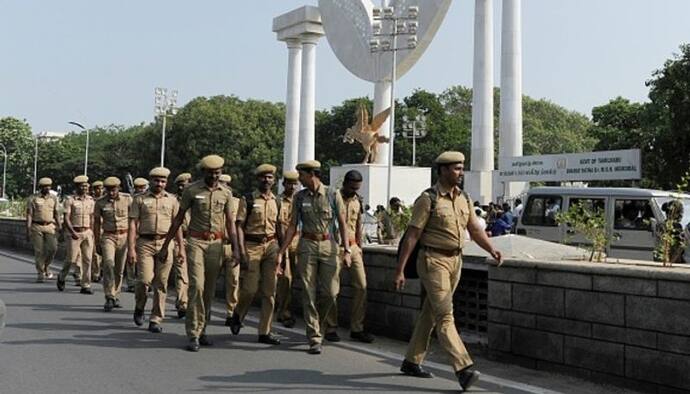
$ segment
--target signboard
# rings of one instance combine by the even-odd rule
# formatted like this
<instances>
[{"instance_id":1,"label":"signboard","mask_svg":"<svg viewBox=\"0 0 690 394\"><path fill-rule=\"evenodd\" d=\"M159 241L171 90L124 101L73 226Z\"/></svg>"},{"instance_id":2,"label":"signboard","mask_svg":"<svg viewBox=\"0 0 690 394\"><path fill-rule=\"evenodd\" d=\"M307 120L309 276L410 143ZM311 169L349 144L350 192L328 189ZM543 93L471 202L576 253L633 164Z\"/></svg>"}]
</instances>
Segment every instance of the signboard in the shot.
<instances>
[{"instance_id":1,"label":"signboard","mask_svg":"<svg viewBox=\"0 0 690 394\"><path fill-rule=\"evenodd\" d=\"M635 180L641 178L640 155L640 149L605 151L583 153L512 157L499 159L499 168L498 173L499 181L587 181L600 180Z\"/></svg>"}]
</instances>

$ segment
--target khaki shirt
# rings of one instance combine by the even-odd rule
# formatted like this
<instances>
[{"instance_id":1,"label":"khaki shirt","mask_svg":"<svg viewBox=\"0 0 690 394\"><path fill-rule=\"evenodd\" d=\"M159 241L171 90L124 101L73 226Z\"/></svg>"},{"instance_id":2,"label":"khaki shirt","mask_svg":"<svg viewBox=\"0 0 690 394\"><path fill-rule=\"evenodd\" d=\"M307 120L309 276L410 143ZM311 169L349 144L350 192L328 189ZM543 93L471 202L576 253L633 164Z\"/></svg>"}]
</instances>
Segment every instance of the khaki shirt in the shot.
<instances>
[{"instance_id":1,"label":"khaki shirt","mask_svg":"<svg viewBox=\"0 0 690 394\"><path fill-rule=\"evenodd\" d=\"M139 224L138 233L146 235L166 235L171 226L173 220L179 210L179 204L175 196L164 191L158 196L150 191L144 194L141 194L135 197L129 212L129 218L138 220Z\"/></svg>"},{"instance_id":2,"label":"khaki shirt","mask_svg":"<svg viewBox=\"0 0 690 394\"><path fill-rule=\"evenodd\" d=\"M349 198L343 197L343 201L345 205L345 222L347 227L348 235L350 239L354 240L357 234L357 225L362 213L362 206L359 195L356 194Z\"/></svg>"},{"instance_id":3,"label":"khaki shirt","mask_svg":"<svg viewBox=\"0 0 690 394\"><path fill-rule=\"evenodd\" d=\"M184 190L180 204L180 208L185 211L191 208L191 213L189 227L189 231L202 232L225 232L225 220L226 214L232 214L233 207L232 192L228 189L218 185L214 188L209 187L201 180L191 184Z\"/></svg>"},{"instance_id":4,"label":"khaki shirt","mask_svg":"<svg viewBox=\"0 0 690 394\"><path fill-rule=\"evenodd\" d=\"M337 238L337 234L335 234L335 223L337 223L337 214L331 205L331 200L334 200L335 209L344 214L344 205L341 194L337 192L331 192L326 185L321 184L314 193L305 188L297 193L293 201L291 224L298 225L301 223L303 233L321 234L330 233L333 239Z\"/></svg>"},{"instance_id":5,"label":"khaki shirt","mask_svg":"<svg viewBox=\"0 0 690 394\"><path fill-rule=\"evenodd\" d=\"M290 224L291 222L293 202L294 196L286 196L284 193L280 195L279 213L278 217L279 223L282 227L281 231L285 232ZM299 241L299 236L295 236L290 246L290 250L292 251L296 248Z\"/></svg>"},{"instance_id":6,"label":"khaki shirt","mask_svg":"<svg viewBox=\"0 0 690 394\"><path fill-rule=\"evenodd\" d=\"M128 221L130 206L132 202L132 197L128 194L120 192L118 198L112 201L109 196L105 196L96 201L95 207L96 215L102 218L102 225L101 227L104 232L110 232L128 229Z\"/></svg>"},{"instance_id":7,"label":"khaki shirt","mask_svg":"<svg viewBox=\"0 0 690 394\"><path fill-rule=\"evenodd\" d=\"M253 200L253 205L250 216L247 218L247 202L245 198L241 198L236 221L243 224L245 234L258 235L264 235L268 237L275 235L278 216L278 207L277 200L271 191L267 197L263 196L259 191L252 192Z\"/></svg>"},{"instance_id":8,"label":"khaki shirt","mask_svg":"<svg viewBox=\"0 0 690 394\"><path fill-rule=\"evenodd\" d=\"M451 251L457 251L463 248L465 231L470 218L475 216L471 203L457 186L445 191L438 182L434 187L437 193L437 200L434 212L430 212L431 204L431 197L425 191L415 202L412 213L412 217L409 225L423 230L420 242L424 246Z\"/></svg>"},{"instance_id":9,"label":"khaki shirt","mask_svg":"<svg viewBox=\"0 0 690 394\"><path fill-rule=\"evenodd\" d=\"M65 212L70 211L70 219L72 227L83 228L91 228L91 217L94 212L95 201L91 196L87 195L81 196L74 195L67 198L64 204Z\"/></svg>"},{"instance_id":10,"label":"khaki shirt","mask_svg":"<svg viewBox=\"0 0 690 394\"><path fill-rule=\"evenodd\" d=\"M59 203L57 197L56 197L49 193L45 197L40 193L36 193L31 197L27 206L27 213L32 216L32 221L55 223L55 218L58 214L58 207Z\"/></svg>"}]
</instances>

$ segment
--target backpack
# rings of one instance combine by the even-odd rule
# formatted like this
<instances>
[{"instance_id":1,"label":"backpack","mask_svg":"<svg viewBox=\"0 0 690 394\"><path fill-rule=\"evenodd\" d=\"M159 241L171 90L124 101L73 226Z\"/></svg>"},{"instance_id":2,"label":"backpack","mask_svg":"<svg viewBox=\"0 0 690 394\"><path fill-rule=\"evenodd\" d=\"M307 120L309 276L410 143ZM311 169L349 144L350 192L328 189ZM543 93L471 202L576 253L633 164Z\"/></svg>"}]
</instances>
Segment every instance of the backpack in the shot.
<instances>
[{"instance_id":1,"label":"backpack","mask_svg":"<svg viewBox=\"0 0 690 394\"><path fill-rule=\"evenodd\" d=\"M419 278L419 273L418 275L416 264L418 257L419 251L421 248L421 243L417 241L405 265L404 272L404 276L409 279L415 279ZM424 191L430 197L430 214L433 213L436 207L438 199L438 195L435 188L429 188ZM398 260L400 255L403 242L409 230L409 225L401 237L401 241L398 245L397 252ZM472 209L472 208L469 196L463 189L462 193L466 200L469 208Z\"/></svg>"}]
</instances>

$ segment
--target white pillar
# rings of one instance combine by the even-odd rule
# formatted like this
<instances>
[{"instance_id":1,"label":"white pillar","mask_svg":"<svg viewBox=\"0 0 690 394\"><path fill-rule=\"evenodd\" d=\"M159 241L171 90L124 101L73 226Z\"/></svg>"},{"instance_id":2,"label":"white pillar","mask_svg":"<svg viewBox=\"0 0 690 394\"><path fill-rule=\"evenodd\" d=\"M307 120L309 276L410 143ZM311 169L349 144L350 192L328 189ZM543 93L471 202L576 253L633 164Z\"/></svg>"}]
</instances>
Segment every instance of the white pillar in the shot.
<instances>
[{"instance_id":1,"label":"white pillar","mask_svg":"<svg viewBox=\"0 0 690 394\"><path fill-rule=\"evenodd\" d=\"M472 172L490 171L494 170L494 130L493 69L493 13L492 0L475 0L474 49L472 115L471 164Z\"/></svg>"},{"instance_id":2,"label":"white pillar","mask_svg":"<svg viewBox=\"0 0 690 394\"><path fill-rule=\"evenodd\" d=\"M302 60L301 79L300 102L299 135L299 149L298 158L299 162L315 159L315 65L316 45L320 36L313 34L305 34L301 36L302 48Z\"/></svg>"},{"instance_id":3,"label":"white pillar","mask_svg":"<svg viewBox=\"0 0 690 394\"><path fill-rule=\"evenodd\" d=\"M373 111L372 117L390 107L391 89L391 85L390 81L380 81L375 83ZM375 164L384 165L388 165L390 145L389 143L384 143L378 145L379 149L378 154ZM381 136L389 137L390 119L387 119L378 131Z\"/></svg>"},{"instance_id":4,"label":"white pillar","mask_svg":"<svg viewBox=\"0 0 690 394\"><path fill-rule=\"evenodd\" d=\"M500 111L499 148L499 157L521 156L523 151L522 124L522 56L521 33L521 0L503 0L501 44L501 88Z\"/></svg>"},{"instance_id":5,"label":"white pillar","mask_svg":"<svg viewBox=\"0 0 690 394\"><path fill-rule=\"evenodd\" d=\"M294 171L298 162L299 142L300 114L300 100L302 60L302 44L299 39L295 38L286 40L288 51L288 72L286 102L285 129L284 150L283 171Z\"/></svg>"}]
</instances>

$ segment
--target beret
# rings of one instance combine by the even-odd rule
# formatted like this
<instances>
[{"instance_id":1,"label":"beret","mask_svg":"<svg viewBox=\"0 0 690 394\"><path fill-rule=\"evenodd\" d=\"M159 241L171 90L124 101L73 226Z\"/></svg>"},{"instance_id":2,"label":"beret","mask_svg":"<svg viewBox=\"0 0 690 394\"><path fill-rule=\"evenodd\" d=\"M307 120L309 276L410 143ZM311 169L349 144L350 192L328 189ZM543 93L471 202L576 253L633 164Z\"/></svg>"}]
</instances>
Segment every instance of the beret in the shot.
<instances>
[{"instance_id":1,"label":"beret","mask_svg":"<svg viewBox=\"0 0 690 394\"><path fill-rule=\"evenodd\" d=\"M435 160L435 164L447 164L464 163L465 157L463 153L455 151L447 151L440 154Z\"/></svg>"},{"instance_id":2,"label":"beret","mask_svg":"<svg viewBox=\"0 0 690 394\"><path fill-rule=\"evenodd\" d=\"M285 171L283 174L284 179L286 180L293 181L297 181L299 176L299 173L296 171Z\"/></svg>"},{"instance_id":3,"label":"beret","mask_svg":"<svg viewBox=\"0 0 690 394\"><path fill-rule=\"evenodd\" d=\"M227 174L221 174L219 178L220 183L221 182L230 183L232 180L231 176Z\"/></svg>"},{"instance_id":4,"label":"beret","mask_svg":"<svg viewBox=\"0 0 690 394\"><path fill-rule=\"evenodd\" d=\"M103 181L97 180L99 181L95 181L92 183L92 187L99 187L104 186L104 185Z\"/></svg>"},{"instance_id":5,"label":"beret","mask_svg":"<svg viewBox=\"0 0 690 394\"><path fill-rule=\"evenodd\" d=\"M277 169L274 165L268 164L260 164L255 170L255 175L259 175L267 173L276 174L274 173L278 170Z\"/></svg>"},{"instance_id":6,"label":"beret","mask_svg":"<svg viewBox=\"0 0 690 394\"><path fill-rule=\"evenodd\" d=\"M221 157L217 155L208 155L201 159L200 164L202 169L207 169L212 170L220 168L224 165L224 159Z\"/></svg>"},{"instance_id":7,"label":"beret","mask_svg":"<svg viewBox=\"0 0 690 394\"><path fill-rule=\"evenodd\" d=\"M150 183L144 178L139 177L135 179L134 179L133 183L135 187L147 186Z\"/></svg>"},{"instance_id":8,"label":"beret","mask_svg":"<svg viewBox=\"0 0 690 394\"><path fill-rule=\"evenodd\" d=\"M88 179L90 179L85 175L81 175L74 178L73 181L75 184L86 183L88 183Z\"/></svg>"},{"instance_id":9,"label":"beret","mask_svg":"<svg viewBox=\"0 0 690 394\"><path fill-rule=\"evenodd\" d=\"M170 174L170 170L164 167L156 167L151 170L150 169L149 176L152 177L160 177L167 178Z\"/></svg>"},{"instance_id":10,"label":"beret","mask_svg":"<svg viewBox=\"0 0 690 394\"><path fill-rule=\"evenodd\" d=\"M321 168L321 164L319 161L315 160L309 160L304 162L297 164L296 168L297 170L308 171Z\"/></svg>"},{"instance_id":11,"label":"beret","mask_svg":"<svg viewBox=\"0 0 690 394\"><path fill-rule=\"evenodd\" d=\"M52 181L50 178L46 177L39 179L38 184L38 186L52 186Z\"/></svg>"},{"instance_id":12,"label":"beret","mask_svg":"<svg viewBox=\"0 0 690 394\"><path fill-rule=\"evenodd\" d=\"M106 178L103 183L105 187L116 187L121 185L121 182L119 178L111 176Z\"/></svg>"},{"instance_id":13,"label":"beret","mask_svg":"<svg viewBox=\"0 0 690 394\"><path fill-rule=\"evenodd\" d=\"M174 182L177 183L178 183L190 180L192 179L192 175L189 173L181 173L175 178Z\"/></svg>"}]
</instances>

